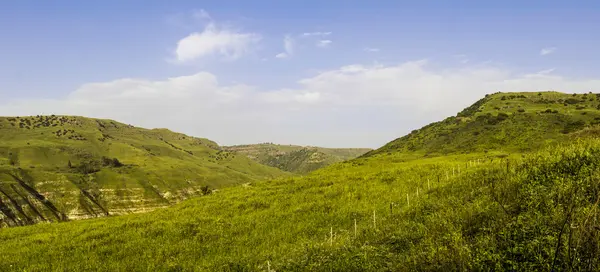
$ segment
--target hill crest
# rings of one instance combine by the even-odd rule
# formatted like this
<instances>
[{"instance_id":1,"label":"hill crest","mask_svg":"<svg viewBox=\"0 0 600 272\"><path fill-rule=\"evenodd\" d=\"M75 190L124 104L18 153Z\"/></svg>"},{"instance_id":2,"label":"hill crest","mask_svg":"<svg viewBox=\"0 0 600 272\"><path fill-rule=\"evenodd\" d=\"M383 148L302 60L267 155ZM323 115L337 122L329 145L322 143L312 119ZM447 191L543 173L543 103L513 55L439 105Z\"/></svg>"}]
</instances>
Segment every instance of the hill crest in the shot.
<instances>
[{"instance_id":1,"label":"hill crest","mask_svg":"<svg viewBox=\"0 0 600 272\"><path fill-rule=\"evenodd\" d=\"M494 150L504 152L523 152L536 150L551 143L561 142L568 139L578 131L593 128L600 123L600 94L587 93L581 94L568 94L551 91L545 92L494 93L487 95L458 113L441 121L432 123L394 140L380 148L366 154L362 157L385 153L410 153L430 156L474 152L485 152Z\"/></svg>"}]
</instances>

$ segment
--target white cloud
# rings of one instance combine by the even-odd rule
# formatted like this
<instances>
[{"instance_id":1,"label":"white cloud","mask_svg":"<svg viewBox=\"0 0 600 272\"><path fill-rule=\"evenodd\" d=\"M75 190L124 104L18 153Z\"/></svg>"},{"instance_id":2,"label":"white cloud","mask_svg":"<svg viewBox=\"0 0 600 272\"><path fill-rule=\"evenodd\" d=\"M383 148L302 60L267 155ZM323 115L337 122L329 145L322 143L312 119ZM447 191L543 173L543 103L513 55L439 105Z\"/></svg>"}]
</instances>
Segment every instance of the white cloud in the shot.
<instances>
[{"instance_id":1,"label":"white cloud","mask_svg":"<svg viewBox=\"0 0 600 272\"><path fill-rule=\"evenodd\" d=\"M330 40L322 40L318 41L316 45L319 47L327 47L331 45L332 41Z\"/></svg>"},{"instance_id":2,"label":"white cloud","mask_svg":"<svg viewBox=\"0 0 600 272\"><path fill-rule=\"evenodd\" d=\"M472 65L442 70L435 69L425 60L392 65L368 65L354 64L323 72L297 81L298 87L268 90L241 84L229 85L219 83L216 76L205 72L161 80L123 79L107 82L85 84L63 99L41 100L14 100L0 104L0 115L70 114L113 119L134 125L146 127L167 127L173 130L214 140L221 144L231 144L269 142L327 146L376 147L429 123L453 115L487 94L495 92L556 90L570 93L596 91L600 90L600 79L575 79L561 76L549 70L526 74L515 74L509 70L492 66Z\"/></svg>"},{"instance_id":3,"label":"white cloud","mask_svg":"<svg viewBox=\"0 0 600 272\"><path fill-rule=\"evenodd\" d=\"M294 43L295 43L294 40L291 35L285 35L283 42L284 44L284 48L285 52L281 52L274 57L279 58L286 58L291 57L294 53L295 46Z\"/></svg>"},{"instance_id":4,"label":"white cloud","mask_svg":"<svg viewBox=\"0 0 600 272\"><path fill-rule=\"evenodd\" d=\"M305 32L307 33L303 33L302 36L306 37L315 36L328 36L332 34L332 32Z\"/></svg>"},{"instance_id":5,"label":"white cloud","mask_svg":"<svg viewBox=\"0 0 600 272\"><path fill-rule=\"evenodd\" d=\"M199 19L207 19L212 20L212 18L208 12L203 9L201 9L193 12L193 17Z\"/></svg>"},{"instance_id":6,"label":"white cloud","mask_svg":"<svg viewBox=\"0 0 600 272\"><path fill-rule=\"evenodd\" d=\"M363 51L370 52L378 52L381 50L378 48L372 48L368 47L363 49L365 50Z\"/></svg>"},{"instance_id":7,"label":"white cloud","mask_svg":"<svg viewBox=\"0 0 600 272\"><path fill-rule=\"evenodd\" d=\"M545 48L541 49L540 54L540 55L545 56L543 55L548 55L553 53L557 50L556 49L555 47L547 47L549 48Z\"/></svg>"},{"instance_id":8,"label":"white cloud","mask_svg":"<svg viewBox=\"0 0 600 272\"><path fill-rule=\"evenodd\" d=\"M175 53L176 59L180 62L188 62L212 55L220 55L229 59L237 59L250 51L252 46L261 39L260 35L253 33L248 33L240 32L230 29L217 27L215 23L211 21L202 32L193 33L178 41Z\"/></svg>"},{"instance_id":9,"label":"white cloud","mask_svg":"<svg viewBox=\"0 0 600 272\"><path fill-rule=\"evenodd\" d=\"M274 57L279 58L287 58L288 56L288 54L283 52L278 54Z\"/></svg>"}]
</instances>

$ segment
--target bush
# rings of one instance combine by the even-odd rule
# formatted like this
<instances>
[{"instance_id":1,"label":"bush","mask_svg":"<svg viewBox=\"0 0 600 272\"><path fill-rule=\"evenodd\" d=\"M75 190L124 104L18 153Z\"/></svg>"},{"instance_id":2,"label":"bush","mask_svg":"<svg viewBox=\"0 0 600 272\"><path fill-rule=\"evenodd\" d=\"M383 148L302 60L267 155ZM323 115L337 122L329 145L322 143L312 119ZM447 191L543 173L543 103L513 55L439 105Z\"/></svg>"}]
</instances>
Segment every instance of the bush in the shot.
<instances>
[{"instance_id":1,"label":"bush","mask_svg":"<svg viewBox=\"0 0 600 272\"><path fill-rule=\"evenodd\" d=\"M562 133L566 133L565 134L580 130L584 128L586 124L583 121L579 120L581 121L569 122L562 131Z\"/></svg>"},{"instance_id":2,"label":"bush","mask_svg":"<svg viewBox=\"0 0 600 272\"><path fill-rule=\"evenodd\" d=\"M79 173L84 174L90 174L98 172L101 170L101 166L97 161L91 160L86 160L88 161L83 161L78 165L77 170Z\"/></svg>"},{"instance_id":3,"label":"bush","mask_svg":"<svg viewBox=\"0 0 600 272\"><path fill-rule=\"evenodd\" d=\"M209 186L205 186L207 185L201 187L202 196L203 195L208 195L212 193L212 191Z\"/></svg>"},{"instance_id":4,"label":"bush","mask_svg":"<svg viewBox=\"0 0 600 272\"><path fill-rule=\"evenodd\" d=\"M565 102L565 103L570 104L576 104L580 102L580 100L579 99L569 98L570 99L566 99Z\"/></svg>"},{"instance_id":5,"label":"bush","mask_svg":"<svg viewBox=\"0 0 600 272\"><path fill-rule=\"evenodd\" d=\"M124 165L116 158L111 158L113 159L106 157L102 157L102 162L103 166L116 167L121 167Z\"/></svg>"}]
</instances>

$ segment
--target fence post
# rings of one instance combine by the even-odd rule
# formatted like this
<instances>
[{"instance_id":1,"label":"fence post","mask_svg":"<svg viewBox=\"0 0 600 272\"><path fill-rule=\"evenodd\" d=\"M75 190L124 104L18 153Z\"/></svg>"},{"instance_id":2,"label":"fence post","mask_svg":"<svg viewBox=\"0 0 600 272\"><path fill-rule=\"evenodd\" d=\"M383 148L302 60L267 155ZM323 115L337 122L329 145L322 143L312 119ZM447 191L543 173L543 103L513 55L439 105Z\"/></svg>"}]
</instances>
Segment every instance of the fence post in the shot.
<instances>
[{"instance_id":1,"label":"fence post","mask_svg":"<svg viewBox=\"0 0 600 272\"><path fill-rule=\"evenodd\" d=\"M374 209L373 211L373 226L375 230L376 228L376 213Z\"/></svg>"},{"instance_id":2,"label":"fence post","mask_svg":"<svg viewBox=\"0 0 600 272\"><path fill-rule=\"evenodd\" d=\"M333 229L331 226L330 233L330 246L332 246L333 242Z\"/></svg>"},{"instance_id":3,"label":"fence post","mask_svg":"<svg viewBox=\"0 0 600 272\"><path fill-rule=\"evenodd\" d=\"M357 236L357 221L355 217L354 222L354 237L356 240Z\"/></svg>"}]
</instances>

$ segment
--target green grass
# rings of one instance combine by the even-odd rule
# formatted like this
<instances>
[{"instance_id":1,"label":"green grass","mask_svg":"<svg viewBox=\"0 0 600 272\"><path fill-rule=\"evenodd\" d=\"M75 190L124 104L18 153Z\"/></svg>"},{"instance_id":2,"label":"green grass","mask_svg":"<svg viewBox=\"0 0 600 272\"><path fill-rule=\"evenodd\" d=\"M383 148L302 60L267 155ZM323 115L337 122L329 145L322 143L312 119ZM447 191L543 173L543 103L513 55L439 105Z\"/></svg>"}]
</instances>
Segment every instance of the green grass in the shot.
<instances>
[{"instance_id":1,"label":"green grass","mask_svg":"<svg viewBox=\"0 0 600 272\"><path fill-rule=\"evenodd\" d=\"M60 116L38 116L34 117L0 117L0 195L3 205L15 211L16 221L4 216L0 221L0 225L30 224L34 222L60 219L55 216L18 181L27 184L54 205L60 212L72 219L96 216L103 208L114 214L136 212L169 205L199 194L205 185L212 189L288 175L282 171L259 164L243 156L224 151L215 143L206 139L191 137L164 129L142 129L108 120L99 120L80 117ZM23 213L16 211L14 202L24 206ZM28 197L33 207L27 205L21 195ZM43 215L38 215L36 209Z\"/></svg>"},{"instance_id":2,"label":"green grass","mask_svg":"<svg viewBox=\"0 0 600 272\"><path fill-rule=\"evenodd\" d=\"M517 152L528 152L537 150L551 143L563 142L572 140L570 133L600 124L600 102L598 94L567 94L555 92L542 92L538 93L498 93L487 96L456 115L413 131L409 134L393 141L378 149L368 153L364 156L386 153L398 152L403 153L420 153L425 156L435 156L460 153L494 151Z\"/></svg>"},{"instance_id":3,"label":"green grass","mask_svg":"<svg viewBox=\"0 0 600 272\"><path fill-rule=\"evenodd\" d=\"M59 270L82 271L146 270L265 271L268 264L278 271L386 271L443 270L507 270L524 271L557 269L597 270L600 239L596 230L599 226L598 195L600 188L600 141L589 140L568 146L563 146L523 157L516 155L501 159L480 154L462 155L398 162L404 158L396 156L369 158L334 165L301 178L287 178L243 186L229 187L213 194L193 199L172 207L144 214L6 229L0 230L0 270L21 270L36 271ZM354 233L354 219L358 229Z\"/></svg>"},{"instance_id":4,"label":"green grass","mask_svg":"<svg viewBox=\"0 0 600 272\"><path fill-rule=\"evenodd\" d=\"M594 138L599 132L589 123L575 130L562 132L553 130L559 126L544 124L548 119L535 119L537 132L543 136L546 128L552 128L543 139L545 143L522 149L527 140L516 137L498 149L493 141L469 137L477 143L465 152L459 152L460 140L408 137L414 144L422 144L416 151L403 151L405 143L352 160L331 165L301 177L289 177L228 187L175 205L148 213L59 223L0 229L0 271L266 271L399 271L599 271L600 264L600 140ZM484 101L460 114L471 117L484 114L489 101ZM427 150L436 145L447 150L435 153ZM526 125L516 121L529 119L513 119L514 124L524 130ZM425 131L442 125L438 123L421 130ZM459 126L453 133L459 133L466 128ZM570 121L578 115L569 114Z\"/></svg>"},{"instance_id":5,"label":"green grass","mask_svg":"<svg viewBox=\"0 0 600 272\"><path fill-rule=\"evenodd\" d=\"M305 174L335 163L355 158L371 150L367 148L332 148L310 147L291 145L282 145L267 143L262 144L242 145L224 147L225 150L245 155L254 160L262 164L278 168L284 171L300 174Z\"/></svg>"}]
</instances>

